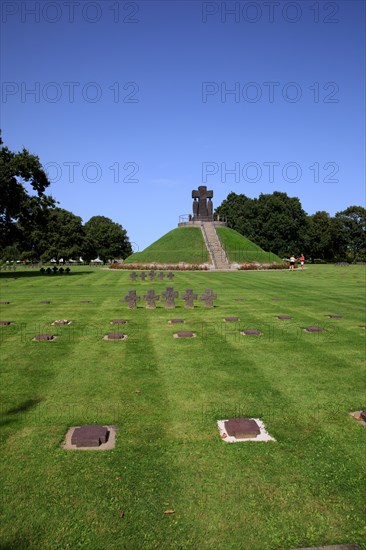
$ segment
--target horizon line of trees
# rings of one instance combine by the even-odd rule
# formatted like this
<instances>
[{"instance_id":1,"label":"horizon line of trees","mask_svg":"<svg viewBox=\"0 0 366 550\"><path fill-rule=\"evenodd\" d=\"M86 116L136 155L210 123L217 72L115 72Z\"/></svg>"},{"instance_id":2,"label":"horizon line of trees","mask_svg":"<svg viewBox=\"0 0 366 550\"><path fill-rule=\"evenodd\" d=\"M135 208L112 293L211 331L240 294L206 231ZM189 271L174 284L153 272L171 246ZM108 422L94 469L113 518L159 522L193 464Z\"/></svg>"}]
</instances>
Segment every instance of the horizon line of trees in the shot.
<instances>
[{"instance_id":1,"label":"horizon line of trees","mask_svg":"<svg viewBox=\"0 0 366 550\"><path fill-rule=\"evenodd\" d=\"M37 156L31 154L25 149L17 153L10 151L3 143L0 133L0 258L5 261L18 260L40 261L47 262L54 258L58 264L61 258L66 261L70 259L90 261L98 257L104 262L115 259L124 259L133 252L126 230L119 224L104 216L94 216L83 225L82 218L69 211L57 206L55 199L45 193L50 183ZM30 195L24 186L26 182L33 191Z\"/></svg>"},{"instance_id":2,"label":"horizon line of trees","mask_svg":"<svg viewBox=\"0 0 366 550\"><path fill-rule=\"evenodd\" d=\"M319 260L326 262L346 262L366 261L366 209L361 206L350 206L332 216L326 211L318 211L309 216L303 209L298 197L289 197L286 193L276 191L271 194L260 194L258 198L251 199L243 194L229 193L227 197L215 211L215 215L219 215L221 219L225 218L229 227L235 230L265 250L272 252L283 258L288 258L292 255L298 255L302 253L312 262Z\"/></svg>"}]
</instances>

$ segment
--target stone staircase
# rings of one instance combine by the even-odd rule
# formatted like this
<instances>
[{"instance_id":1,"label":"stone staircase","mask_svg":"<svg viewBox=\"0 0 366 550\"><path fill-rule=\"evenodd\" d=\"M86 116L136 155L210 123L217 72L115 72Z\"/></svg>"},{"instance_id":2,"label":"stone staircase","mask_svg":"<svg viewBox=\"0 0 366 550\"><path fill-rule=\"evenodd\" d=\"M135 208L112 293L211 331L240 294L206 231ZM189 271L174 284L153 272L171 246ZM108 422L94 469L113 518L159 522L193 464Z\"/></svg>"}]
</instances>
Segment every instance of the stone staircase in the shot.
<instances>
[{"instance_id":1,"label":"stone staircase","mask_svg":"<svg viewBox=\"0 0 366 550\"><path fill-rule=\"evenodd\" d=\"M225 271L230 270L230 263L222 246L217 234L214 222L201 222L201 228L205 242L207 248L210 254L211 259L215 270L223 270Z\"/></svg>"}]
</instances>

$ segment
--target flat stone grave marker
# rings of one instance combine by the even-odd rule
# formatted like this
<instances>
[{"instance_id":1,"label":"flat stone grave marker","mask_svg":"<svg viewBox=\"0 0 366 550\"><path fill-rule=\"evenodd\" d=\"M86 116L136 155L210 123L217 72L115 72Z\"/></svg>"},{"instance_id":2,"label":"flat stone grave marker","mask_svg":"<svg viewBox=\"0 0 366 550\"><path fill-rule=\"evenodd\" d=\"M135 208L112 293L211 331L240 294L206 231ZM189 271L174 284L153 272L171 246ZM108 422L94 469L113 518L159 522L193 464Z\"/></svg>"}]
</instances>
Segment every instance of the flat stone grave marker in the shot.
<instances>
[{"instance_id":1,"label":"flat stone grave marker","mask_svg":"<svg viewBox=\"0 0 366 550\"><path fill-rule=\"evenodd\" d=\"M172 319L167 322L170 324L176 324L182 323L186 322L182 319L178 318L174 319Z\"/></svg>"},{"instance_id":2,"label":"flat stone grave marker","mask_svg":"<svg viewBox=\"0 0 366 550\"><path fill-rule=\"evenodd\" d=\"M146 307L150 309L152 309L156 308L156 306L155 301L156 301L160 299L160 295L155 294L155 292L153 289L149 289L145 295L143 296L147 303Z\"/></svg>"},{"instance_id":3,"label":"flat stone grave marker","mask_svg":"<svg viewBox=\"0 0 366 550\"><path fill-rule=\"evenodd\" d=\"M119 341L127 339L127 335L123 333L108 333L102 338L105 340L112 340L116 341L117 340Z\"/></svg>"},{"instance_id":4,"label":"flat stone grave marker","mask_svg":"<svg viewBox=\"0 0 366 550\"><path fill-rule=\"evenodd\" d=\"M277 301L279 301L281 299L277 297L273 297L272 300Z\"/></svg>"},{"instance_id":5,"label":"flat stone grave marker","mask_svg":"<svg viewBox=\"0 0 366 550\"><path fill-rule=\"evenodd\" d=\"M181 296L185 301L185 307L188 308L194 308L194 300L197 299L197 294L194 293L192 289L187 289Z\"/></svg>"},{"instance_id":6,"label":"flat stone grave marker","mask_svg":"<svg viewBox=\"0 0 366 550\"><path fill-rule=\"evenodd\" d=\"M130 273L130 278L131 282L136 282L137 278L137 273L133 271L133 272Z\"/></svg>"},{"instance_id":7,"label":"flat stone grave marker","mask_svg":"<svg viewBox=\"0 0 366 550\"><path fill-rule=\"evenodd\" d=\"M336 314L331 314L327 315L327 317L335 319L339 319L343 317L342 315Z\"/></svg>"},{"instance_id":8,"label":"flat stone grave marker","mask_svg":"<svg viewBox=\"0 0 366 550\"><path fill-rule=\"evenodd\" d=\"M260 429L258 425L254 419L246 418L233 418L225 421L225 427L226 431L229 436L242 439L243 438L253 438L260 434Z\"/></svg>"},{"instance_id":9,"label":"flat stone grave marker","mask_svg":"<svg viewBox=\"0 0 366 550\"><path fill-rule=\"evenodd\" d=\"M65 441L61 446L64 450L84 450L101 451L114 449L115 445L117 428L116 426L100 425L85 425L83 426L70 427L66 434Z\"/></svg>"},{"instance_id":10,"label":"flat stone grave marker","mask_svg":"<svg viewBox=\"0 0 366 550\"><path fill-rule=\"evenodd\" d=\"M108 429L104 426L92 425L86 425L75 429L70 442L78 447L97 447L104 443L106 443L109 435Z\"/></svg>"},{"instance_id":11,"label":"flat stone grave marker","mask_svg":"<svg viewBox=\"0 0 366 550\"><path fill-rule=\"evenodd\" d=\"M41 304L50 304L51 302L47 300L44 300L39 303Z\"/></svg>"},{"instance_id":12,"label":"flat stone grave marker","mask_svg":"<svg viewBox=\"0 0 366 550\"><path fill-rule=\"evenodd\" d=\"M52 341L56 339L56 338L53 334L49 334L45 333L47 334L40 334L36 335L33 339L35 341Z\"/></svg>"},{"instance_id":13,"label":"flat stone grave marker","mask_svg":"<svg viewBox=\"0 0 366 550\"><path fill-rule=\"evenodd\" d=\"M154 270L151 270L149 273L150 282L151 281L153 282L155 279L156 274Z\"/></svg>"},{"instance_id":14,"label":"flat stone grave marker","mask_svg":"<svg viewBox=\"0 0 366 550\"><path fill-rule=\"evenodd\" d=\"M144 282L146 279L146 274L145 272L141 272L140 276L142 281Z\"/></svg>"},{"instance_id":15,"label":"flat stone grave marker","mask_svg":"<svg viewBox=\"0 0 366 550\"><path fill-rule=\"evenodd\" d=\"M172 281L174 277L174 273L170 272L167 274L167 277L170 282Z\"/></svg>"},{"instance_id":16,"label":"flat stone grave marker","mask_svg":"<svg viewBox=\"0 0 366 550\"><path fill-rule=\"evenodd\" d=\"M2 305L6 305L11 303L8 301L0 301L1 306Z\"/></svg>"},{"instance_id":17,"label":"flat stone grave marker","mask_svg":"<svg viewBox=\"0 0 366 550\"><path fill-rule=\"evenodd\" d=\"M80 303L84 304L92 302L89 300L81 300Z\"/></svg>"},{"instance_id":18,"label":"flat stone grave marker","mask_svg":"<svg viewBox=\"0 0 366 550\"><path fill-rule=\"evenodd\" d=\"M304 329L305 331L310 333L325 332L325 330L320 327L316 326L309 326Z\"/></svg>"},{"instance_id":19,"label":"flat stone grave marker","mask_svg":"<svg viewBox=\"0 0 366 550\"><path fill-rule=\"evenodd\" d=\"M246 329L248 330L241 331L240 334L247 336L260 336L262 334L260 330L256 329Z\"/></svg>"},{"instance_id":20,"label":"flat stone grave marker","mask_svg":"<svg viewBox=\"0 0 366 550\"><path fill-rule=\"evenodd\" d=\"M233 316L229 317L225 317L224 320L226 322L235 322L240 321L240 318L238 317Z\"/></svg>"},{"instance_id":21,"label":"flat stone grave marker","mask_svg":"<svg viewBox=\"0 0 366 550\"><path fill-rule=\"evenodd\" d=\"M283 320L288 320L292 319L292 317L287 315L281 315L277 316L278 319Z\"/></svg>"},{"instance_id":22,"label":"flat stone grave marker","mask_svg":"<svg viewBox=\"0 0 366 550\"><path fill-rule=\"evenodd\" d=\"M137 296L136 290L130 290L125 296L123 300L123 301L128 303L129 310L130 309L138 308L137 307L137 303L140 299L140 296Z\"/></svg>"},{"instance_id":23,"label":"flat stone grave marker","mask_svg":"<svg viewBox=\"0 0 366 550\"><path fill-rule=\"evenodd\" d=\"M165 300L165 308L175 308L175 304L174 300L178 297L178 291L174 291L174 287L167 287L165 291L161 293L163 294L162 295Z\"/></svg>"},{"instance_id":24,"label":"flat stone grave marker","mask_svg":"<svg viewBox=\"0 0 366 550\"><path fill-rule=\"evenodd\" d=\"M164 272L160 271L162 272L159 272L159 280L162 281L164 280Z\"/></svg>"},{"instance_id":25,"label":"flat stone grave marker","mask_svg":"<svg viewBox=\"0 0 366 550\"><path fill-rule=\"evenodd\" d=\"M127 320L121 319L115 319L110 321L111 324L126 324L127 322Z\"/></svg>"},{"instance_id":26,"label":"flat stone grave marker","mask_svg":"<svg viewBox=\"0 0 366 550\"><path fill-rule=\"evenodd\" d=\"M9 321L0 321L0 326L7 326L11 324L11 322Z\"/></svg>"},{"instance_id":27,"label":"flat stone grave marker","mask_svg":"<svg viewBox=\"0 0 366 550\"><path fill-rule=\"evenodd\" d=\"M65 325L70 325L71 323L71 321L67 320L56 320L50 325L62 325L60 326Z\"/></svg>"},{"instance_id":28,"label":"flat stone grave marker","mask_svg":"<svg viewBox=\"0 0 366 550\"><path fill-rule=\"evenodd\" d=\"M219 430L221 439L227 443L231 443L251 441L276 441L267 431L263 421L257 418L238 418L234 418L223 420L218 420L217 423Z\"/></svg>"},{"instance_id":29,"label":"flat stone grave marker","mask_svg":"<svg viewBox=\"0 0 366 550\"><path fill-rule=\"evenodd\" d=\"M200 297L201 300L205 302L204 303L205 307L209 307L209 308L213 307L213 302L216 298L217 300L217 295L214 293L213 293L212 289L208 288L209 289L205 289L205 291Z\"/></svg>"},{"instance_id":30,"label":"flat stone grave marker","mask_svg":"<svg viewBox=\"0 0 366 550\"><path fill-rule=\"evenodd\" d=\"M196 337L196 334L194 332L190 331L181 331L174 334L175 339L176 338L191 338Z\"/></svg>"}]
</instances>

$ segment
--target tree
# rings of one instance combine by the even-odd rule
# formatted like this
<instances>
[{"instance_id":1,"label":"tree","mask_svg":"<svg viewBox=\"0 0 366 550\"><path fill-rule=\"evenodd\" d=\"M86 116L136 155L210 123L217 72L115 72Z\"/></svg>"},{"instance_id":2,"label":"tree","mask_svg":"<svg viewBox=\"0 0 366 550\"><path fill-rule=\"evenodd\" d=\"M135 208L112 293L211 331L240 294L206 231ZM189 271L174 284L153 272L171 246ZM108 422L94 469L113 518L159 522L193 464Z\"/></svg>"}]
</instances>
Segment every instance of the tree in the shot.
<instances>
[{"instance_id":1,"label":"tree","mask_svg":"<svg viewBox=\"0 0 366 550\"><path fill-rule=\"evenodd\" d=\"M85 223L84 229L86 237L84 245L84 256L89 259L93 259L98 256L103 262L114 259L124 259L132 253L132 248L128 238L126 230L119 224L104 216L95 216Z\"/></svg>"},{"instance_id":2,"label":"tree","mask_svg":"<svg viewBox=\"0 0 366 550\"><path fill-rule=\"evenodd\" d=\"M38 247L38 253L43 261L48 261L54 258L58 263L61 258L65 260L74 259L78 259L82 253L85 236L81 218L62 208L57 207L49 210L45 227L37 226L34 228L30 237L31 241Z\"/></svg>"},{"instance_id":3,"label":"tree","mask_svg":"<svg viewBox=\"0 0 366 550\"><path fill-rule=\"evenodd\" d=\"M313 215L307 217L306 224L306 228L304 242L304 253L313 263L315 259L321 259L327 261L333 261L335 252L334 233L334 226L333 221L329 214L325 211L318 211Z\"/></svg>"},{"instance_id":4,"label":"tree","mask_svg":"<svg viewBox=\"0 0 366 550\"><path fill-rule=\"evenodd\" d=\"M335 217L337 230L335 237L339 243L339 247L348 260L354 261L366 259L366 209L360 206L349 206L346 210L336 213Z\"/></svg>"},{"instance_id":5,"label":"tree","mask_svg":"<svg viewBox=\"0 0 366 550\"><path fill-rule=\"evenodd\" d=\"M33 216L38 215L43 209L54 205L54 199L45 195L45 191L50 183L42 167L38 157L31 154L24 148L21 152L15 153L11 151L4 145L0 150L0 248L17 243L20 237L19 232L20 228L17 222L19 222L25 226L30 224ZM34 195L29 195L24 185L26 181L34 191ZM0 134L0 145L4 144Z\"/></svg>"},{"instance_id":6,"label":"tree","mask_svg":"<svg viewBox=\"0 0 366 550\"><path fill-rule=\"evenodd\" d=\"M226 200L215 211L227 219L228 225L264 249L275 253L283 257L287 257L292 254L300 253L304 245L306 228L306 214L302 208L300 201L297 197L288 197L286 193L276 192L270 194L260 194L259 199L251 199L243 195L229 194Z\"/></svg>"}]
</instances>

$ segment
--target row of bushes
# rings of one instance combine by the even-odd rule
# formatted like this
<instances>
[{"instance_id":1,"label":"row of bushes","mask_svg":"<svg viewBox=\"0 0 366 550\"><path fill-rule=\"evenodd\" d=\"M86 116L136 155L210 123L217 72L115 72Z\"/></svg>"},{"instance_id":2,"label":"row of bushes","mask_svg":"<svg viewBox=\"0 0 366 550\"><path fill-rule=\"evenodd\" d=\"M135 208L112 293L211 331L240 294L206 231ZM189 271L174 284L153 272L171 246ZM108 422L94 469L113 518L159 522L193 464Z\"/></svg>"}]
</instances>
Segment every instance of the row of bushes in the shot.
<instances>
[{"instance_id":1,"label":"row of bushes","mask_svg":"<svg viewBox=\"0 0 366 550\"><path fill-rule=\"evenodd\" d=\"M40 270L40 273L44 275L58 274L62 274L61 275L65 273L66 275L70 273L71 269L68 267L64 269L63 267L57 268L55 265L53 268L47 267L49 268L43 268L43 266Z\"/></svg>"},{"instance_id":2,"label":"row of bushes","mask_svg":"<svg viewBox=\"0 0 366 550\"><path fill-rule=\"evenodd\" d=\"M161 271L166 270L171 271L175 270L184 271L197 271L202 270L206 271L209 269L207 265L203 264L178 264L146 264L136 263L126 264L114 263L109 266L110 269L140 270L154 270Z\"/></svg>"},{"instance_id":3,"label":"row of bushes","mask_svg":"<svg viewBox=\"0 0 366 550\"><path fill-rule=\"evenodd\" d=\"M284 262L282 263L261 264L255 263L257 264L242 264L237 268L240 270L259 270L263 269L268 270L270 269L275 270L281 269L286 269L288 268L288 264Z\"/></svg>"}]
</instances>

